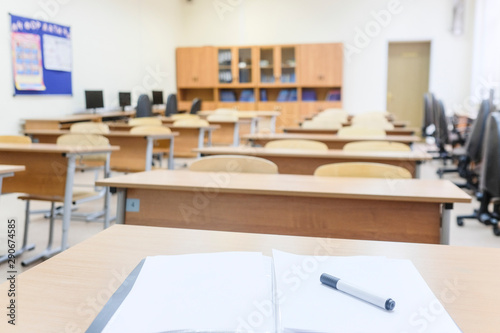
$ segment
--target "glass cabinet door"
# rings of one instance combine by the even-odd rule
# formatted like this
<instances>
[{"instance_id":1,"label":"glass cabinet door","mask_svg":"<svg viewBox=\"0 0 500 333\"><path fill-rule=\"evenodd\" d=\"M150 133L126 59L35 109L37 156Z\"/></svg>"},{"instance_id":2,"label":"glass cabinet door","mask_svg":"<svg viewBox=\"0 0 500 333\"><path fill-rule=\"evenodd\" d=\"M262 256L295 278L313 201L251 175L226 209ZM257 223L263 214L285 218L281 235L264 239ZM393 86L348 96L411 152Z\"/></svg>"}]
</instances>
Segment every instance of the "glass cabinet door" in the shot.
<instances>
[{"instance_id":1,"label":"glass cabinet door","mask_svg":"<svg viewBox=\"0 0 500 333\"><path fill-rule=\"evenodd\" d=\"M281 47L281 77L280 79L281 83L296 83L296 56L295 47Z\"/></svg>"},{"instance_id":2,"label":"glass cabinet door","mask_svg":"<svg viewBox=\"0 0 500 333\"><path fill-rule=\"evenodd\" d=\"M259 62L260 69L260 83L275 83L274 58L275 56L273 48L260 48L260 64Z\"/></svg>"},{"instance_id":3,"label":"glass cabinet door","mask_svg":"<svg viewBox=\"0 0 500 333\"><path fill-rule=\"evenodd\" d=\"M237 52L238 52L238 83L252 83L252 48L239 48Z\"/></svg>"},{"instance_id":4,"label":"glass cabinet door","mask_svg":"<svg viewBox=\"0 0 500 333\"><path fill-rule=\"evenodd\" d=\"M218 49L218 69L219 83L223 84L226 83L233 83L232 66L232 54L231 49Z\"/></svg>"}]
</instances>

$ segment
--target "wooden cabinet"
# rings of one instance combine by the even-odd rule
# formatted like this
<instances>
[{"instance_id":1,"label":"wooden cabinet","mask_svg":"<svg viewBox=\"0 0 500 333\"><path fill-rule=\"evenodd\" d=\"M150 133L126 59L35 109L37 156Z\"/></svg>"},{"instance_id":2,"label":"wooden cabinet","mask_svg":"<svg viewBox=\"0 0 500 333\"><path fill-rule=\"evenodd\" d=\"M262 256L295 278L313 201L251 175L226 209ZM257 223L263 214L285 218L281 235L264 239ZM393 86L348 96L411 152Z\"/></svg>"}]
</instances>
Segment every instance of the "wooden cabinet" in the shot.
<instances>
[{"instance_id":1,"label":"wooden cabinet","mask_svg":"<svg viewBox=\"0 0 500 333\"><path fill-rule=\"evenodd\" d=\"M305 44L307 45L299 45L300 59L298 66L300 74L299 75L300 80L299 84L303 86L320 87L342 87L342 67L338 64L342 64L343 54L343 48L341 44Z\"/></svg>"},{"instance_id":2,"label":"wooden cabinet","mask_svg":"<svg viewBox=\"0 0 500 333\"><path fill-rule=\"evenodd\" d=\"M258 48L259 70L259 83L261 86L274 85L293 85L297 83L296 62L297 64L297 54L295 45L289 45L287 46L263 46Z\"/></svg>"},{"instance_id":3,"label":"wooden cabinet","mask_svg":"<svg viewBox=\"0 0 500 333\"><path fill-rule=\"evenodd\" d=\"M217 54L218 82L219 86L233 86L237 87L252 86L257 82L257 49L254 47L249 47L241 46L239 47L221 47L217 49Z\"/></svg>"},{"instance_id":4,"label":"wooden cabinet","mask_svg":"<svg viewBox=\"0 0 500 333\"><path fill-rule=\"evenodd\" d=\"M215 84L215 69L214 65L215 51L213 47L191 47L189 48L178 48L176 53L177 73L177 85L179 88L202 87L213 87Z\"/></svg>"}]
</instances>

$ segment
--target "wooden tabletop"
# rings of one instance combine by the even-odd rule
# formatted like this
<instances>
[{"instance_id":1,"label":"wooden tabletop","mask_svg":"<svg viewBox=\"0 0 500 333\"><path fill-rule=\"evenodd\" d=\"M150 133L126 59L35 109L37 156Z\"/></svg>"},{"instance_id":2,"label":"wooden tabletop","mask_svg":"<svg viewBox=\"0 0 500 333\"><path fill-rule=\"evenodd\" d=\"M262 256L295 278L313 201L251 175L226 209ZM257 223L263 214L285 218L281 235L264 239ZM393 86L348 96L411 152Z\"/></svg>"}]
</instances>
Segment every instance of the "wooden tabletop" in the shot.
<instances>
[{"instance_id":1,"label":"wooden tabletop","mask_svg":"<svg viewBox=\"0 0 500 333\"><path fill-rule=\"evenodd\" d=\"M284 139L305 140L314 140L324 142L333 141L331 142L340 141L394 141L408 143L412 143L421 141L420 137L414 135L408 136L401 136L397 135L381 137L340 137L336 135L320 134L301 134L281 133L276 134L251 134L243 135L243 139L256 140L280 140Z\"/></svg>"},{"instance_id":2,"label":"wooden tabletop","mask_svg":"<svg viewBox=\"0 0 500 333\"><path fill-rule=\"evenodd\" d=\"M25 170L25 166L19 165L0 165L0 175L23 171Z\"/></svg>"},{"instance_id":3,"label":"wooden tabletop","mask_svg":"<svg viewBox=\"0 0 500 333\"><path fill-rule=\"evenodd\" d=\"M174 137L180 134L177 132L158 134L139 134L122 131L112 131L108 133L99 134L106 137L141 137L139 138L147 137L151 137L155 139L166 139ZM24 132L27 135L58 135L71 134L70 130L29 130ZM73 134L79 134L78 132Z\"/></svg>"},{"instance_id":4,"label":"wooden tabletop","mask_svg":"<svg viewBox=\"0 0 500 333\"><path fill-rule=\"evenodd\" d=\"M45 153L103 153L108 152L117 151L121 148L117 146L72 146L52 144L42 144L38 143L26 144L14 144L0 143L0 151L7 152L5 151L22 152Z\"/></svg>"},{"instance_id":5,"label":"wooden tabletop","mask_svg":"<svg viewBox=\"0 0 500 333\"><path fill-rule=\"evenodd\" d=\"M324 151L301 150L291 149L278 149L259 147L239 146L241 147L209 147L193 149L193 151L209 155L232 155L267 156L300 157L321 158L355 158L360 160L373 160L374 158L384 160L424 161L427 160L432 160L432 156L429 154L422 151L418 151L400 152L396 151L378 152L347 151L335 149Z\"/></svg>"},{"instance_id":6,"label":"wooden tabletop","mask_svg":"<svg viewBox=\"0 0 500 333\"><path fill-rule=\"evenodd\" d=\"M223 173L231 180L222 187L213 182L218 173L185 171L157 170L155 171L137 173L100 180L95 183L99 186L109 186L121 188L134 188L177 191L196 190L207 188L216 188L219 193L227 193L294 196L353 199L383 200L413 202L455 203L467 203L472 202L470 196L448 180L392 179L356 178L322 177L299 175Z\"/></svg>"},{"instance_id":7,"label":"wooden tabletop","mask_svg":"<svg viewBox=\"0 0 500 333\"><path fill-rule=\"evenodd\" d=\"M322 134L330 134L330 135L338 133L338 129L318 129L314 128L292 127L285 127L283 129L285 133L289 132L293 133L297 133L299 134L303 132L305 133ZM401 133L414 133L418 130L414 128L393 128L395 129L386 130L386 132L391 133L394 135ZM407 134L402 134L405 135Z\"/></svg>"},{"instance_id":8,"label":"wooden tabletop","mask_svg":"<svg viewBox=\"0 0 500 333\"><path fill-rule=\"evenodd\" d=\"M5 318L0 321L0 332L33 332L42 333L65 332L84 332L89 326L111 296L140 261L147 256L221 252L226 251L255 251L270 256L273 249L304 255L352 256L366 255L411 260L433 292L459 327L465 332L497 333L500 323L497 308L500 292L498 285L500 249L488 248L474 248L434 245L349 240L257 234L116 225L25 272L18 276L17 287L19 292L17 298L17 330L13 330ZM1 299L7 301L8 282L4 282L0 287Z\"/></svg>"},{"instance_id":9,"label":"wooden tabletop","mask_svg":"<svg viewBox=\"0 0 500 333\"><path fill-rule=\"evenodd\" d=\"M33 118L25 119L25 121L48 122L52 122L57 121L61 123L70 122L77 122L94 120L103 118L126 117L134 115L136 111L111 111L113 112L98 113L78 114L66 115L58 117L44 118Z\"/></svg>"},{"instance_id":10,"label":"wooden tabletop","mask_svg":"<svg viewBox=\"0 0 500 333\"><path fill-rule=\"evenodd\" d=\"M265 117L270 117L279 116L281 113L278 111L248 111L244 110L241 114L237 113L238 117L241 118L246 118ZM204 110L206 111L201 111L197 113L197 115L202 116L207 116L215 114L215 111L210 111ZM256 114L254 115L250 114L252 113Z\"/></svg>"}]
</instances>

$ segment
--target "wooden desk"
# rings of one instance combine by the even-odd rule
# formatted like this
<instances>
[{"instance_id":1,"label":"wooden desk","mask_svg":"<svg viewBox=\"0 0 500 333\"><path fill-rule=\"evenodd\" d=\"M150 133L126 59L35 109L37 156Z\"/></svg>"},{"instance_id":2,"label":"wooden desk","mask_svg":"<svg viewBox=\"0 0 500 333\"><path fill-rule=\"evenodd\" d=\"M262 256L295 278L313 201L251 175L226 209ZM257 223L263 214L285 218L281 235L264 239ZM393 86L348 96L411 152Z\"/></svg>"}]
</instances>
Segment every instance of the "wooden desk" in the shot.
<instances>
[{"instance_id":1,"label":"wooden desk","mask_svg":"<svg viewBox=\"0 0 500 333\"><path fill-rule=\"evenodd\" d=\"M421 138L417 136L387 136L383 138L377 137L339 137L336 135L314 134L289 134L285 133L283 134L264 134L244 135L243 138L248 140L254 145L263 146L270 141L286 139L305 140L313 140L325 143L329 149L342 149L344 145L350 142L363 141L387 141L404 143L411 146L415 142L421 141Z\"/></svg>"},{"instance_id":2,"label":"wooden desk","mask_svg":"<svg viewBox=\"0 0 500 333\"><path fill-rule=\"evenodd\" d=\"M323 134L336 135L338 131L337 129L310 129L298 127L289 127L284 129L284 133L295 134ZM394 129L385 131L388 136L407 136L415 134L415 129L409 128L396 128Z\"/></svg>"},{"instance_id":3,"label":"wooden desk","mask_svg":"<svg viewBox=\"0 0 500 333\"><path fill-rule=\"evenodd\" d=\"M168 169L174 169L174 138L179 134L176 132L165 134L152 134L148 135L140 134L133 134L126 132L113 132L102 135L107 137L111 145L118 146L122 149L111 156L111 168L116 171L129 172L148 171L152 169L154 143L160 140L169 140L170 146L168 156ZM24 133L40 143L55 143L60 135L71 133L69 131L59 130L31 130Z\"/></svg>"},{"instance_id":4,"label":"wooden desk","mask_svg":"<svg viewBox=\"0 0 500 333\"><path fill-rule=\"evenodd\" d=\"M471 197L449 181L439 180L344 178L322 177L295 175L219 173L162 170L134 174L97 181L98 186L109 186L119 188L117 223L154 226L306 236L319 236L358 239L381 240L448 244L450 211L454 202L471 202ZM140 210L135 212L125 210L126 199L139 199ZM441 207L443 203L443 227L441 232Z\"/></svg>"},{"instance_id":5,"label":"wooden desk","mask_svg":"<svg viewBox=\"0 0 500 333\"><path fill-rule=\"evenodd\" d=\"M259 157L269 160L277 164L279 169L279 173L286 174L313 175L315 170L322 165L333 163L356 162L362 162L383 163L402 167L410 171L414 178L420 178L420 166L423 161L432 160L432 155L419 151L403 152L351 152L340 150L317 151L303 150L279 149L274 149L259 147L250 147L242 146L240 147L210 147L194 150L203 156L218 155L245 155Z\"/></svg>"},{"instance_id":6,"label":"wooden desk","mask_svg":"<svg viewBox=\"0 0 500 333\"><path fill-rule=\"evenodd\" d=\"M251 120L249 131L245 128L241 127L240 135L247 134L253 134L262 131L266 129L271 133L275 133L276 129L276 119L281 113L277 111L242 111L237 114L240 119ZM210 115L215 114L215 111L201 111L197 113L200 117L205 118Z\"/></svg>"},{"instance_id":7,"label":"wooden desk","mask_svg":"<svg viewBox=\"0 0 500 333\"><path fill-rule=\"evenodd\" d=\"M72 146L66 146L51 144L0 144L0 160L4 163L24 165L26 170L18 173L15 177L4 179L3 189L5 193L25 193L33 195L57 197L64 203L63 214L61 247L45 254L49 257L68 247L68 234L70 223L73 189L73 183L77 158L82 155L97 154L108 154L105 170L109 171L109 156L111 152L119 151L119 147L113 146L106 147ZM105 196L105 227L109 226L109 190Z\"/></svg>"},{"instance_id":8,"label":"wooden desk","mask_svg":"<svg viewBox=\"0 0 500 333\"><path fill-rule=\"evenodd\" d=\"M447 246L302 237L178 229L115 225L53 258L18 276L17 285L19 292L16 302L17 310L16 331L7 322L7 317L0 321L0 332L33 332L42 333L65 332L85 332L111 296L141 260L147 256L221 252L226 251L256 251L271 256L273 249L304 255L355 256L385 256L390 258L411 260L433 292L459 327L465 332L497 333L500 326L500 318L497 314L497 306L500 295L498 285L499 267L493 263L500 263L500 249ZM7 302L8 281L0 285L1 298Z\"/></svg>"},{"instance_id":9,"label":"wooden desk","mask_svg":"<svg viewBox=\"0 0 500 333\"><path fill-rule=\"evenodd\" d=\"M208 147L212 145L212 135L213 131L217 130L221 127L218 125L212 125L201 127L187 127L173 126L173 120L168 117L161 117L163 124L171 128L171 130L179 133L179 137L176 141L176 146L175 157L199 157L199 153L193 153L193 149L199 148L203 148L205 145L205 139Z\"/></svg>"},{"instance_id":10,"label":"wooden desk","mask_svg":"<svg viewBox=\"0 0 500 333\"><path fill-rule=\"evenodd\" d=\"M27 131L34 130L53 130L68 129L73 123L82 122L94 121L95 122L101 122L104 120L115 118L121 118L123 117L128 118L135 115L135 111L114 111L116 112L111 112L91 114L77 114L59 117L55 118L39 119L25 119L25 125L24 129Z\"/></svg>"},{"instance_id":11,"label":"wooden desk","mask_svg":"<svg viewBox=\"0 0 500 333\"><path fill-rule=\"evenodd\" d=\"M16 171L17 172L24 171L26 167L19 165L0 165L0 195L2 192L2 187L3 179L7 177L12 177Z\"/></svg>"}]
</instances>

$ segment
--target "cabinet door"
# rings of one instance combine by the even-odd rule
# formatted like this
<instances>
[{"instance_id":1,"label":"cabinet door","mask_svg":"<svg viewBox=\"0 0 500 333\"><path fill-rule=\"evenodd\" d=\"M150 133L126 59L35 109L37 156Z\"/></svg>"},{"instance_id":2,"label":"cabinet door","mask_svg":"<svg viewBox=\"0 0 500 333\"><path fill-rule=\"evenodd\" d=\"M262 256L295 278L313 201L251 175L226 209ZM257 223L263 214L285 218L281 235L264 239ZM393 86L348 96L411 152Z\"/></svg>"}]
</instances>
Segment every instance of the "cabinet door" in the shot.
<instances>
[{"instance_id":1,"label":"cabinet door","mask_svg":"<svg viewBox=\"0 0 500 333\"><path fill-rule=\"evenodd\" d=\"M176 53L177 71L177 84L179 88L188 87L210 87L215 84L214 79L215 75L214 70L214 51L212 47L201 47L197 48L178 48Z\"/></svg>"},{"instance_id":2,"label":"cabinet door","mask_svg":"<svg viewBox=\"0 0 500 333\"><path fill-rule=\"evenodd\" d=\"M342 85L342 58L343 56L341 44L308 44L306 45L300 45L300 61L299 65L300 77L300 84L307 86L331 86L336 87Z\"/></svg>"}]
</instances>

